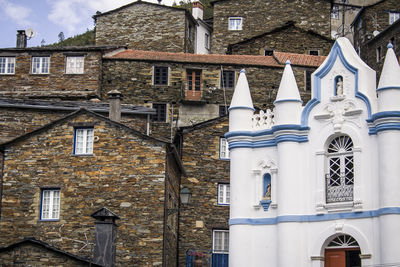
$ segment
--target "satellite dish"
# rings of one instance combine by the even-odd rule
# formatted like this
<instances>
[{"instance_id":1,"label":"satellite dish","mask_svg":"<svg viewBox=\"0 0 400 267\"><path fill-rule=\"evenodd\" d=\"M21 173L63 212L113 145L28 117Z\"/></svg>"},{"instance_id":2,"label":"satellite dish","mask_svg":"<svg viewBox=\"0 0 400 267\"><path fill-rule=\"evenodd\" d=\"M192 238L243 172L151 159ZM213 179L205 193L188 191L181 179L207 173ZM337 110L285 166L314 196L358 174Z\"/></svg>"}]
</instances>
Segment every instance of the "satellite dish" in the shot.
<instances>
[{"instance_id":1,"label":"satellite dish","mask_svg":"<svg viewBox=\"0 0 400 267\"><path fill-rule=\"evenodd\" d=\"M374 37L378 35L380 32L376 30L374 32L373 30L373 35Z\"/></svg>"},{"instance_id":2,"label":"satellite dish","mask_svg":"<svg viewBox=\"0 0 400 267\"><path fill-rule=\"evenodd\" d=\"M25 31L25 32L29 40L30 39L34 37L36 33L33 29L30 28Z\"/></svg>"}]
</instances>

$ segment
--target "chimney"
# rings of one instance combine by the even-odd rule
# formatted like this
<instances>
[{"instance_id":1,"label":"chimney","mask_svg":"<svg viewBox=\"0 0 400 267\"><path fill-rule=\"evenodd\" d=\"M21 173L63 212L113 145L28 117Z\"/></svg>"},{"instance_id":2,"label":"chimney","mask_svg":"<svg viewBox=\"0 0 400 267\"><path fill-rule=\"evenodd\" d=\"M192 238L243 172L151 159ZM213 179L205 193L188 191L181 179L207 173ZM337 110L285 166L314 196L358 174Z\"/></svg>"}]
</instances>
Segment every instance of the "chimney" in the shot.
<instances>
[{"instance_id":1,"label":"chimney","mask_svg":"<svg viewBox=\"0 0 400 267\"><path fill-rule=\"evenodd\" d=\"M202 21L203 17L203 4L199 1L195 1L192 5L192 14L195 19L201 19Z\"/></svg>"},{"instance_id":2,"label":"chimney","mask_svg":"<svg viewBox=\"0 0 400 267\"><path fill-rule=\"evenodd\" d=\"M117 226L115 223L115 220L120 218L108 209L104 207L91 214L93 215L90 216L96 219L95 226L95 243L93 259L93 263L106 267L115 267L116 248Z\"/></svg>"},{"instance_id":3,"label":"chimney","mask_svg":"<svg viewBox=\"0 0 400 267\"><path fill-rule=\"evenodd\" d=\"M19 48L26 48L27 44L27 37L25 31L26 30L17 30L17 34L16 47Z\"/></svg>"},{"instance_id":4,"label":"chimney","mask_svg":"<svg viewBox=\"0 0 400 267\"><path fill-rule=\"evenodd\" d=\"M122 93L117 90L111 90L113 91L109 91L107 94L109 97L109 118L114 121L119 122L120 122L121 116L121 107Z\"/></svg>"}]
</instances>

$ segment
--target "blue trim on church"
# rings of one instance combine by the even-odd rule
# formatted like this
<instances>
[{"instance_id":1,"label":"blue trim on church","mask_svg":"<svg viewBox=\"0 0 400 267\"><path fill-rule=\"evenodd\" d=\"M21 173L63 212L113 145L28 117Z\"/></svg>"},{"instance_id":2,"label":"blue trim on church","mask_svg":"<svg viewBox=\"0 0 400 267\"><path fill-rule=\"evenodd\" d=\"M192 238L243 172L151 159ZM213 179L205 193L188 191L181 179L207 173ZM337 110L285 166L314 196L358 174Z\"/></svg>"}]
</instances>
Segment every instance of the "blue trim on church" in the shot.
<instances>
[{"instance_id":1,"label":"blue trim on church","mask_svg":"<svg viewBox=\"0 0 400 267\"><path fill-rule=\"evenodd\" d=\"M387 215L391 214L400 215L400 207L389 207L376 210L358 212L334 213L330 214L312 215L286 215L269 218L235 218L229 220L229 225L275 225L280 223L295 222L315 222L335 220L346 219L352 219L369 218L378 217L383 215Z\"/></svg>"},{"instance_id":2,"label":"blue trim on church","mask_svg":"<svg viewBox=\"0 0 400 267\"><path fill-rule=\"evenodd\" d=\"M309 101L304 108L302 113L301 120L301 126L308 126L308 120L311 110L320 102L321 98L321 80L332 68L338 56L343 64L346 68L348 70L355 75L355 96L360 99L366 104L368 112L368 118L372 117L371 116L371 105L368 98L365 95L358 91L358 69L349 64L345 58L340 47L336 41L333 46L329 57L326 62L325 66L314 75L314 89L313 87L314 98Z\"/></svg>"}]
</instances>

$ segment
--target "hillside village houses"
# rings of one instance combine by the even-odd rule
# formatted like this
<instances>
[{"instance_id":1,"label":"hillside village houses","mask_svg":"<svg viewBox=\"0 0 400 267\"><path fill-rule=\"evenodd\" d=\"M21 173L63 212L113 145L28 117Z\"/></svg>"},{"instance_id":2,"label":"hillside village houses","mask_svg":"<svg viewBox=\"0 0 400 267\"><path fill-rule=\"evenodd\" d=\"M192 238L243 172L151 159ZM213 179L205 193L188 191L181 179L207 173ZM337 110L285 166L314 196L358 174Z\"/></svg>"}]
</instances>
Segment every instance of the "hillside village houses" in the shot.
<instances>
[{"instance_id":1,"label":"hillside village houses","mask_svg":"<svg viewBox=\"0 0 400 267\"><path fill-rule=\"evenodd\" d=\"M314 72L330 61L338 46L331 37L336 7L352 7L363 12L375 6L387 9L386 1L396 10L398 4L386 0L363 3L320 0L316 1L265 1L212 0L213 15L212 19L203 17L204 6L199 2L193 2L191 12L183 8L137 1L111 11L94 14L96 45L84 47L26 47L26 34L20 30L17 35L17 48L0 48L0 142L1 160L0 261L10 265L89 266L226 266L239 263L242 259L228 257L229 243L236 242L230 230L238 227L229 220L234 208L229 205L239 201L230 180L232 140L226 133L231 131L227 108L235 102L234 92L245 68L255 113L254 123L260 127L268 127L279 119L272 110L281 96L282 76L286 77L288 60L297 85L299 97L305 103L315 103ZM284 198L284 193L277 194L275 186L270 186L270 210L281 212L275 197ZM360 244L362 262L381 262L375 252L369 257ZM325 207L322 196L318 203L318 214L339 212ZM312 264L328 264L323 248ZM272 251L262 255L271 255L272 266L281 266ZM280 173L271 170L270 180L273 185ZM399 21L392 23L395 27L381 32L395 33ZM353 73L361 65L344 65ZM359 242L356 235L343 231L344 236L351 236ZM359 212L361 206L354 200L354 209ZM265 209L265 201L258 207L258 213ZM338 83L348 84L344 75ZM357 258L360 253L354 252L352 258ZM396 35L392 41L396 50ZM350 109L350 116L358 115Z\"/></svg>"}]
</instances>

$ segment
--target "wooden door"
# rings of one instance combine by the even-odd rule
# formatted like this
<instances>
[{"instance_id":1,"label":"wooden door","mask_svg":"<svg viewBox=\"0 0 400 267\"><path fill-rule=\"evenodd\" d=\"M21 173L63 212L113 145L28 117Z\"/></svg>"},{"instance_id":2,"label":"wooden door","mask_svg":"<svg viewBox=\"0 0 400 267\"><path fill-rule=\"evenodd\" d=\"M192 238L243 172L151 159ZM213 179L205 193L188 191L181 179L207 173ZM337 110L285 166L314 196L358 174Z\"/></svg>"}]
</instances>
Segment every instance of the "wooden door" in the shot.
<instances>
[{"instance_id":1,"label":"wooden door","mask_svg":"<svg viewBox=\"0 0 400 267\"><path fill-rule=\"evenodd\" d=\"M325 267L346 267L346 251L343 249L329 249L325 250Z\"/></svg>"}]
</instances>

